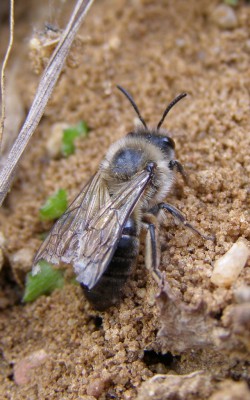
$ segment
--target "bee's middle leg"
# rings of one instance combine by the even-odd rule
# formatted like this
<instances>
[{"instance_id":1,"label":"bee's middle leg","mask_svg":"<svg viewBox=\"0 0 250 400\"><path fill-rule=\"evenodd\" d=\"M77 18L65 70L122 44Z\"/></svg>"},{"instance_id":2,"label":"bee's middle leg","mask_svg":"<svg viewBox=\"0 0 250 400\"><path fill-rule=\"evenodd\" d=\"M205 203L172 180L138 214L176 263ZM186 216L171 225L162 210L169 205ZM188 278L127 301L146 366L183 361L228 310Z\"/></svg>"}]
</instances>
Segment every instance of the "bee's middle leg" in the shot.
<instances>
[{"instance_id":1,"label":"bee's middle leg","mask_svg":"<svg viewBox=\"0 0 250 400\"><path fill-rule=\"evenodd\" d=\"M172 205L168 203L160 203L155 206L149 211L151 213L155 216L157 216L161 210L167 211L168 212L186 227L193 231L196 234L202 237L203 239L208 240L214 241L215 237L213 236L205 235L202 233L186 220L186 217L181 213L182 212Z\"/></svg>"},{"instance_id":2,"label":"bee's middle leg","mask_svg":"<svg viewBox=\"0 0 250 400\"><path fill-rule=\"evenodd\" d=\"M158 222L156 217L152 214L145 214L143 220L143 226L146 231L145 252L145 260L146 268L152 272L154 278L158 283L162 283L162 277L161 273L159 269L160 257L160 252L158 236Z\"/></svg>"}]
</instances>

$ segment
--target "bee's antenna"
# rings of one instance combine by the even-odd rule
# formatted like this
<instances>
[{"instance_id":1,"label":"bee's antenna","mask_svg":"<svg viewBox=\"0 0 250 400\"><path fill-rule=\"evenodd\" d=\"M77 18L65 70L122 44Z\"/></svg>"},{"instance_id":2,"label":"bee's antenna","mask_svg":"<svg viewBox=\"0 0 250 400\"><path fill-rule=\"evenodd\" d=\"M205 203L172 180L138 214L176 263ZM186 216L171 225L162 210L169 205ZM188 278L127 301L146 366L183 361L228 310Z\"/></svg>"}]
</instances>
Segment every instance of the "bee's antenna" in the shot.
<instances>
[{"instance_id":1,"label":"bee's antenna","mask_svg":"<svg viewBox=\"0 0 250 400\"><path fill-rule=\"evenodd\" d=\"M187 93L182 93L179 95L169 104L164 112L162 117L160 121L157 126L157 130L159 130L159 129L164 121L164 120L168 113L174 105L178 102L183 98L187 96Z\"/></svg>"},{"instance_id":2,"label":"bee's antenna","mask_svg":"<svg viewBox=\"0 0 250 400\"><path fill-rule=\"evenodd\" d=\"M140 113L138 108L132 97L122 86L118 85L117 84L117 88L127 97L137 114L140 120L146 129L148 129L146 124Z\"/></svg>"}]
</instances>

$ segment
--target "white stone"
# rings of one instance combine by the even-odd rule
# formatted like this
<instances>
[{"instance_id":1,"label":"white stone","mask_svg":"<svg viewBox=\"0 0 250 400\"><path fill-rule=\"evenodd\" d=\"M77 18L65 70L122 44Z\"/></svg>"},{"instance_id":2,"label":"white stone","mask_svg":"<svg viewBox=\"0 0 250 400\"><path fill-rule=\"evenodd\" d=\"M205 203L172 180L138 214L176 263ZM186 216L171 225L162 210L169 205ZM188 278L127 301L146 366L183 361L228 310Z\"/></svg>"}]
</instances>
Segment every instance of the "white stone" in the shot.
<instances>
[{"instance_id":1,"label":"white stone","mask_svg":"<svg viewBox=\"0 0 250 400\"><path fill-rule=\"evenodd\" d=\"M220 4L213 10L212 17L213 20L220 28L225 29L233 29L237 27L238 23L237 17L235 11L229 6L225 4Z\"/></svg>"},{"instance_id":2,"label":"white stone","mask_svg":"<svg viewBox=\"0 0 250 400\"><path fill-rule=\"evenodd\" d=\"M211 277L211 281L214 285L228 287L234 283L243 269L245 265L250 254L249 242L243 238L239 238L237 242L232 246L228 252L215 262L214 269Z\"/></svg>"}]
</instances>

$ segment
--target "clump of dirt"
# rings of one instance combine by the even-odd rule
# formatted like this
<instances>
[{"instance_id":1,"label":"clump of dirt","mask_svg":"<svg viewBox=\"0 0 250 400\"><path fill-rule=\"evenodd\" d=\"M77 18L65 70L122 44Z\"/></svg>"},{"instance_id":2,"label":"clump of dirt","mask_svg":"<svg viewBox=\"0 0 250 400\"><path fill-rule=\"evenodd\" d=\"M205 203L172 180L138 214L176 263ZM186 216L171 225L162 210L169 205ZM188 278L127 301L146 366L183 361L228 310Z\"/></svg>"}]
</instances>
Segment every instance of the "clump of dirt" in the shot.
<instances>
[{"instance_id":1,"label":"clump of dirt","mask_svg":"<svg viewBox=\"0 0 250 400\"><path fill-rule=\"evenodd\" d=\"M242 398L250 398L250 378L249 361L250 269L247 263L231 287L217 286L210 281L214 264L241 236L249 240L249 128L250 80L249 76L250 48L249 28L250 8L243 0L234 8L214 0L198 2L194 0L169 2L140 0L132 2L103 0L94 4L81 30L43 118L21 162L14 185L1 210L1 268L1 370L0 397L4 399L58 398L77 399L127 399L172 398L176 396L181 399L220 398L225 395L230 399L240 393ZM94 311L84 298L80 286L69 283L49 296L43 296L31 304L21 304L20 293L33 256L41 243L40 235L52 225L39 220L39 208L50 195L60 188L66 189L71 200L95 172L109 145L134 127L134 112L116 88L119 83L132 93L145 120L153 126L158 122L167 104L180 92L187 91L189 96L172 110L164 124L175 140L177 157L185 167L190 182L188 187L178 178L173 193L166 200L181 210L196 228L207 234L216 234L216 242L206 241L176 223L169 216L162 228L160 238L162 246L161 269L165 278L164 286L160 289L144 266L143 243L136 270L126 286L124 299L121 304L102 313ZM49 29L39 28L39 34L30 30L30 25L40 27L47 21L45 6L31 0L19 5L16 24L18 33L12 59L12 76L16 92L21 94L22 110L28 110L39 78L36 74L48 57L49 47L43 52ZM89 138L77 140L75 154L65 159L49 148L59 142L47 140L60 124L73 125L84 119L91 127ZM60 5L61 19L67 20L70 11ZM7 21L0 28L6 37ZM33 42L40 34L44 40Z\"/></svg>"}]
</instances>

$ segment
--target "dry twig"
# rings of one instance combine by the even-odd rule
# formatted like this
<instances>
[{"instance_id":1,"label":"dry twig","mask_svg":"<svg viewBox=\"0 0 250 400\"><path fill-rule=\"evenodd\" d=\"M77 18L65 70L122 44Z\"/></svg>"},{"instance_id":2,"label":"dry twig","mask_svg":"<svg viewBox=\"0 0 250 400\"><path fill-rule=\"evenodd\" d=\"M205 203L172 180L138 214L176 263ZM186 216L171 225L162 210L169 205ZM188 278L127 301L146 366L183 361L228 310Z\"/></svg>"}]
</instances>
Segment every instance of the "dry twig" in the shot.
<instances>
[{"instance_id":1,"label":"dry twig","mask_svg":"<svg viewBox=\"0 0 250 400\"><path fill-rule=\"evenodd\" d=\"M44 112L44 110L53 90L64 64L72 43L79 28L83 20L94 0L78 0L69 22L42 76L34 99L28 115L22 128L7 157L5 164L0 173L0 205L2 205L3 201L7 194L14 177L17 164L41 118Z\"/></svg>"},{"instance_id":2,"label":"dry twig","mask_svg":"<svg viewBox=\"0 0 250 400\"><path fill-rule=\"evenodd\" d=\"M4 129L5 111L5 71L6 67L12 47L13 43L14 33L14 0L10 0L10 34L8 46L4 59L2 66L1 73L1 102L2 100L1 108L1 112L0 133L0 155L1 153L2 138Z\"/></svg>"}]
</instances>

